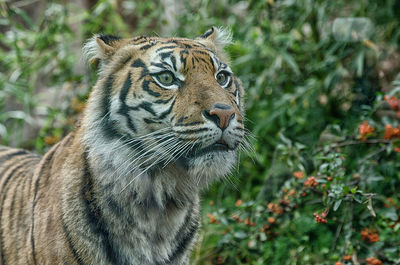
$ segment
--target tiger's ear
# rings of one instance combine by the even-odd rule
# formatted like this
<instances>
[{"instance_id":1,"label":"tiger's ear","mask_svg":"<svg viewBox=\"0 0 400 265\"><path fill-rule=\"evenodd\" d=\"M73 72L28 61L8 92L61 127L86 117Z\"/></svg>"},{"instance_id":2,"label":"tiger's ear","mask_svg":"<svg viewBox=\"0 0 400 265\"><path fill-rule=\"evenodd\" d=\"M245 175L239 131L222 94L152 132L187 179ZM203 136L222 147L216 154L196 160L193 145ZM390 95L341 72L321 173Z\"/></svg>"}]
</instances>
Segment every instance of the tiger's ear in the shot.
<instances>
[{"instance_id":1,"label":"tiger's ear","mask_svg":"<svg viewBox=\"0 0 400 265\"><path fill-rule=\"evenodd\" d=\"M100 62L106 62L118 49L121 45L123 39L119 37L110 35L96 35L88 40L85 44L83 48L83 53L84 57L89 64L93 64L97 65Z\"/></svg>"},{"instance_id":2,"label":"tiger's ear","mask_svg":"<svg viewBox=\"0 0 400 265\"><path fill-rule=\"evenodd\" d=\"M217 49L218 50L223 50L223 48L227 45L232 43L232 33L228 29L220 27L220 29L214 26L208 30L196 39L196 40L209 42L213 44Z\"/></svg>"}]
</instances>

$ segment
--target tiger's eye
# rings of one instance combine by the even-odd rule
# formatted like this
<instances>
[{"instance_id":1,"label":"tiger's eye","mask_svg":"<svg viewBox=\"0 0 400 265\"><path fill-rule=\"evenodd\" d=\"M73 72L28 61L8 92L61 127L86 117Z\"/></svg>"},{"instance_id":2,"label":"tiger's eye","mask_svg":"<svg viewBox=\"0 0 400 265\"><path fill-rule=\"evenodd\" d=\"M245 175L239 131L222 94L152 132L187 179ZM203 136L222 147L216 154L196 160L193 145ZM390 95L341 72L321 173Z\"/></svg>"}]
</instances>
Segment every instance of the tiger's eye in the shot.
<instances>
[{"instance_id":1,"label":"tiger's eye","mask_svg":"<svg viewBox=\"0 0 400 265\"><path fill-rule=\"evenodd\" d=\"M174 77L172 73L168 72L163 72L165 73L162 73L157 76L159 80L162 84L167 86L171 85L174 81Z\"/></svg>"},{"instance_id":2,"label":"tiger's eye","mask_svg":"<svg viewBox=\"0 0 400 265\"><path fill-rule=\"evenodd\" d=\"M227 73L223 72L219 72L216 77L217 82L222 86L225 85L228 79Z\"/></svg>"}]
</instances>

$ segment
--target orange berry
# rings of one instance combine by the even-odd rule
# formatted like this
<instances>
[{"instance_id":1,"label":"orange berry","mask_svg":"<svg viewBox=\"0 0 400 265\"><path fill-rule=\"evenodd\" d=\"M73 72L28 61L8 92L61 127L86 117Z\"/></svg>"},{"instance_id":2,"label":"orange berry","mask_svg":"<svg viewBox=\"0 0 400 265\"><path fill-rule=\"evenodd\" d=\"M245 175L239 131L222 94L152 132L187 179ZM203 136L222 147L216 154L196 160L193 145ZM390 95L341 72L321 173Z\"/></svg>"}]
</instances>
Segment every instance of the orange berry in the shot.
<instances>
[{"instance_id":1,"label":"orange berry","mask_svg":"<svg viewBox=\"0 0 400 265\"><path fill-rule=\"evenodd\" d=\"M314 215L315 219L316 222L321 223L325 223L326 225L327 221L327 220L320 216L316 213L312 214Z\"/></svg>"},{"instance_id":2,"label":"orange berry","mask_svg":"<svg viewBox=\"0 0 400 265\"><path fill-rule=\"evenodd\" d=\"M211 204L211 206L215 204L213 200L212 199L209 203L210 206Z\"/></svg>"},{"instance_id":3,"label":"orange berry","mask_svg":"<svg viewBox=\"0 0 400 265\"><path fill-rule=\"evenodd\" d=\"M373 243L378 242L380 239L376 229L372 229L366 228L360 232L361 234L362 239L366 242Z\"/></svg>"},{"instance_id":4,"label":"orange berry","mask_svg":"<svg viewBox=\"0 0 400 265\"><path fill-rule=\"evenodd\" d=\"M360 137L361 139L365 139L367 135L373 132L374 130L374 128L369 125L368 121L364 121L360 126L359 129Z\"/></svg>"},{"instance_id":5,"label":"orange berry","mask_svg":"<svg viewBox=\"0 0 400 265\"><path fill-rule=\"evenodd\" d=\"M242 203L242 199L241 201L240 199L236 201L235 206L239 207Z\"/></svg>"},{"instance_id":6,"label":"orange berry","mask_svg":"<svg viewBox=\"0 0 400 265\"><path fill-rule=\"evenodd\" d=\"M388 123L385 127L385 130L383 138L387 140L394 138L396 138L400 137L400 129L398 128L393 128L393 126L389 124Z\"/></svg>"},{"instance_id":7,"label":"orange berry","mask_svg":"<svg viewBox=\"0 0 400 265\"><path fill-rule=\"evenodd\" d=\"M270 218L269 216L268 221L270 224L274 224L275 222L275 218L271 217Z\"/></svg>"},{"instance_id":8,"label":"orange berry","mask_svg":"<svg viewBox=\"0 0 400 265\"><path fill-rule=\"evenodd\" d=\"M207 215L208 219L209 217L210 223L218 223L219 222L216 218L216 217L209 213L207 213Z\"/></svg>"},{"instance_id":9,"label":"orange berry","mask_svg":"<svg viewBox=\"0 0 400 265\"><path fill-rule=\"evenodd\" d=\"M390 106L393 110L397 110L399 107L400 100L397 98L393 96L389 98L386 96L385 95L384 99Z\"/></svg>"},{"instance_id":10,"label":"orange berry","mask_svg":"<svg viewBox=\"0 0 400 265\"><path fill-rule=\"evenodd\" d=\"M382 265L382 261L379 260L379 259L372 257L368 257L367 259L366 257L366 262L370 265Z\"/></svg>"},{"instance_id":11,"label":"orange berry","mask_svg":"<svg viewBox=\"0 0 400 265\"><path fill-rule=\"evenodd\" d=\"M347 255L342 258L345 260L351 260L352 258L352 256L351 255Z\"/></svg>"},{"instance_id":12,"label":"orange berry","mask_svg":"<svg viewBox=\"0 0 400 265\"><path fill-rule=\"evenodd\" d=\"M318 186L318 183L315 177L312 176L312 177L307 178L305 182L304 183L305 186L308 187L314 187Z\"/></svg>"},{"instance_id":13,"label":"orange berry","mask_svg":"<svg viewBox=\"0 0 400 265\"><path fill-rule=\"evenodd\" d=\"M300 171L295 171L294 173L293 171L293 176L297 178L298 179L300 179L304 177L304 175L305 177L304 172Z\"/></svg>"}]
</instances>

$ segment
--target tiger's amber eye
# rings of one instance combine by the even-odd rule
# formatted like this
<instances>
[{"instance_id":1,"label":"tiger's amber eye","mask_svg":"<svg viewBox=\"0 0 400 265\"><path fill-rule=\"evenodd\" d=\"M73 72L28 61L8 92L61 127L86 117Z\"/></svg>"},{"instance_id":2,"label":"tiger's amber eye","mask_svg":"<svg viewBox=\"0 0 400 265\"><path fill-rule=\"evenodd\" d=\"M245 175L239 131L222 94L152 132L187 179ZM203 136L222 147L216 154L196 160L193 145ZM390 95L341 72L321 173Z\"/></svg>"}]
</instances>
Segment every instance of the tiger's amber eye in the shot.
<instances>
[{"instance_id":1,"label":"tiger's amber eye","mask_svg":"<svg viewBox=\"0 0 400 265\"><path fill-rule=\"evenodd\" d=\"M174 81L174 77L172 73L168 72L163 72L165 73L162 73L157 76L159 81L164 85L168 86L172 84Z\"/></svg>"},{"instance_id":2,"label":"tiger's amber eye","mask_svg":"<svg viewBox=\"0 0 400 265\"><path fill-rule=\"evenodd\" d=\"M223 72L219 72L216 77L217 82L222 86L225 85L228 79L228 77L227 73Z\"/></svg>"}]
</instances>

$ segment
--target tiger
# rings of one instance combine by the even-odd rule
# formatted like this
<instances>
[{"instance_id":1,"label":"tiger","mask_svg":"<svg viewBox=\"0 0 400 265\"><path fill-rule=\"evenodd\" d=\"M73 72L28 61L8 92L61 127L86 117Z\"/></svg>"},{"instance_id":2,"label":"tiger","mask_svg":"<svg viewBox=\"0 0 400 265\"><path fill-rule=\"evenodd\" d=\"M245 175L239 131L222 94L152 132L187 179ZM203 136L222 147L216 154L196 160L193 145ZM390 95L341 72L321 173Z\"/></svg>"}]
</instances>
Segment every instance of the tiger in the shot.
<instances>
[{"instance_id":1,"label":"tiger","mask_svg":"<svg viewBox=\"0 0 400 265\"><path fill-rule=\"evenodd\" d=\"M220 180L228 175L238 162L239 152L245 140L243 89L241 81L232 72L224 47L232 41L231 32L222 28L212 27L200 36L192 39L175 37L143 36L124 38L111 35L95 35L83 46L83 56L88 63L97 65L97 81L91 90L81 117L72 131L42 156L20 149L0 146L0 257L2 265L41 265L45 264L82 265L178 265L189 264L191 252L196 241L201 222L199 193L214 181Z\"/></svg>"}]
</instances>

